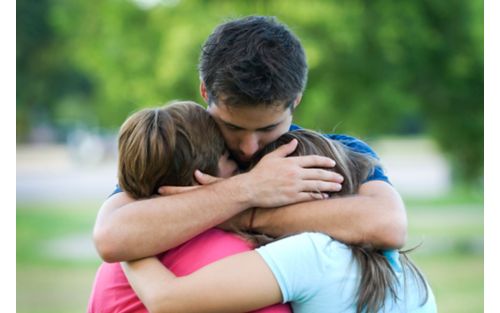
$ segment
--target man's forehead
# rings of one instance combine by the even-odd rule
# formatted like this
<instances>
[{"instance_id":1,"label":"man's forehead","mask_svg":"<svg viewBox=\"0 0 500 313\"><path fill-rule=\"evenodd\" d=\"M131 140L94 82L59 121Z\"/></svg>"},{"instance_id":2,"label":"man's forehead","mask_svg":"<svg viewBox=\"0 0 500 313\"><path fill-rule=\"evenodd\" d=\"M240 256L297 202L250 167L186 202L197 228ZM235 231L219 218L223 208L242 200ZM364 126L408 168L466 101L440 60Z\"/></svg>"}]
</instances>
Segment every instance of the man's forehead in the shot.
<instances>
[{"instance_id":1,"label":"man's forehead","mask_svg":"<svg viewBox=\"0 0 500 313\"><path fill-rule=\"evenodd\" d=\"M273 106L259 105L251 107L249 106L232 106L211 104L208 109L209 113L219 122L236 127L247 129L257 129L271 127L281 123L291 114L291 110L282 106Z\"/></svg>"}]
</instances>

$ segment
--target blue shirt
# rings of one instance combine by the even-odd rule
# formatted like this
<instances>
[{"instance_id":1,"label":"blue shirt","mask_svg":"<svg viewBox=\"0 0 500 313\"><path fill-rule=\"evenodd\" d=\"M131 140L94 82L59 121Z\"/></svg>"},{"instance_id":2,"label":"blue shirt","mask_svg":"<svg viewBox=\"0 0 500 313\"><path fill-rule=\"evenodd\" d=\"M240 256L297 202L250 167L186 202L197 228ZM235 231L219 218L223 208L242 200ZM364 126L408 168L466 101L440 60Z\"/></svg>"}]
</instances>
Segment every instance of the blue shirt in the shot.
<instances>
[{"instance_id":1,"label":"blue shirt","mask_svg":"<svg viewBox=\"0 0 500 313\"><path fill-rule=\"evenodd\" d=\"M256 250L262 257L271 270L279 285L284 302L290 302L294 313L333 313L337 312L350 313L356 313L357 294L360 277L360 270L349 247L321 233L302 233L273 242ZM396 288L399 301L395 302L391 296L387 296L384 307L380 312L393 313L399 312L432 313L437 312L434 296L428 285L422 286L418 284L415 276L410 273L408 269L403 269L399 260L399 253L394 250L389 250L384 253L396 275L398 283ZM423 287L428 289L428 297L426 302L422 304L425 297Z\"/></svg>"}]
</instances>

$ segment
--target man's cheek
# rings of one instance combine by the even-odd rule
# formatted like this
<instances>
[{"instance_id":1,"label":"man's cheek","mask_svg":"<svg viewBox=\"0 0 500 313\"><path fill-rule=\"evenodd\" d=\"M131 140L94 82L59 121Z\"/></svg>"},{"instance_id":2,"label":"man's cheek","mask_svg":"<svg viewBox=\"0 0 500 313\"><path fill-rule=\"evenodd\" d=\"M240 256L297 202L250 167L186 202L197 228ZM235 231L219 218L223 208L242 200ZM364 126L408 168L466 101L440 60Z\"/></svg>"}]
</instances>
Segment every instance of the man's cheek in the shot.
<instances>
[{"instance_id":1,"label":"man's cheek","mask_svg":"<svg viewBox=\"0 0 500 313\"><path fill-rule=\"evenodd\" d=\"M231 151L236 152L238 149L238 142L237 138L231 137L226 137L226 141L225 139L226 144Z\"/></svg>"}]
</instances>

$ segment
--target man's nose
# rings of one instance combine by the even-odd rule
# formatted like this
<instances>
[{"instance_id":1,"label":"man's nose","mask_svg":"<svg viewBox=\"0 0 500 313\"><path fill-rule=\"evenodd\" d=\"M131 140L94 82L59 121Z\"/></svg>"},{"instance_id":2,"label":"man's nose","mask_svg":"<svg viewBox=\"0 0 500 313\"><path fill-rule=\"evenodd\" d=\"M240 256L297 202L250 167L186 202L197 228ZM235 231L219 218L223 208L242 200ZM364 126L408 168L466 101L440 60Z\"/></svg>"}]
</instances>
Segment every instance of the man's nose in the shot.
<instances>
[{"instance_id":1,"label":"man's nose","mask_svg":"<svg viewBox=\"0 0 500 313\"><path fill-rule=\"evenodd\" d=\"M243 155L245 158L249 158L253 156L259 149L259 142L258 137L254 134L249 134L242 138L242 140L240 144L240 150Z\"/></svg>"}]
</instances>

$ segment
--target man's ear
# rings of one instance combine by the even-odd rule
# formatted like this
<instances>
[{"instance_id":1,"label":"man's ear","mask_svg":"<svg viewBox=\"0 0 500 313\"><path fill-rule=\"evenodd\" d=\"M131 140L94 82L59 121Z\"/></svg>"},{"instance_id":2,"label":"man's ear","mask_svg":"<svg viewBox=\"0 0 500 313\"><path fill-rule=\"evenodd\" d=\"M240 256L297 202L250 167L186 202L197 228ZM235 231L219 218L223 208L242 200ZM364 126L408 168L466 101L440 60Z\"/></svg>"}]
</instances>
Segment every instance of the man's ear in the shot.
<instances>
[{"instance_id":1,"label":"man's ear","mask_svg":"<svg viewBox=\"0 0 500 313\"><path fill-rule=\"evenodd\" d=\"M207 104L209 104L208 102L209 100L208 93L204 82L202 80L200 83L200 94Z\"/></svg>"},{"instance_id":2,"label":"man's ear","mask_svg":"<svg viewBox=\"0 0 500 313\"><path fill-rule=\"evenodd\" d=\"M302 93L299 93L295 100L294 99L293 109L294 111L299 104L300 104L302 97Z\"/></svg>"}]
</instances>

